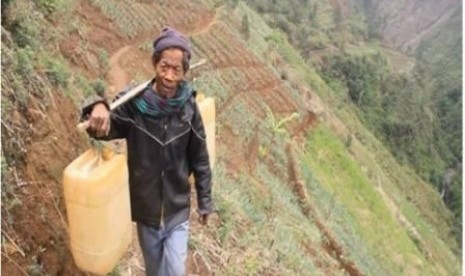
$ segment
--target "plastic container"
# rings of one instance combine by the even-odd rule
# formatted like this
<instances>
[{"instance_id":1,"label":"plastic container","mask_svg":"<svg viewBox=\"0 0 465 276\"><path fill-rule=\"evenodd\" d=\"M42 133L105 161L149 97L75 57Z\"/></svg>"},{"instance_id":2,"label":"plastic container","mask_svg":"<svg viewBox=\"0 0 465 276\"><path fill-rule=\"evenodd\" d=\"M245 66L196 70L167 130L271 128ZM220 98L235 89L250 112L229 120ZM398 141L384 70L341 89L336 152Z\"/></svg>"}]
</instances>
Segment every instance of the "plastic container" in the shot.
<instances>
[{"instance_id":1,"label":"plastic container","mask_svg":"<svg viewBox=\"0 0 465 276\"><path fill-rule=\"evenodd\" d=\"M131 218L127 167L126 156L121 154L115 154L111 151L104 151L103 155L94 149L90 149L74 160L65 170L63 176L64 195L67 212L71 250L76 265L82 270L101 275L109 273L115 266L126 251L131 241Z\"/></svg>"},{"instance_id":2,"label":"plastic container","mask_svg":"<svg viewBox=\"0 0 465 276\"><path fill-rule=\"evenodd\" d=\"M206 134L207 142L207 148L209 153L209 157L211 168L213 169L215 161L216 156L215 151L215 128L216 116L215 103L214 99L210 97L206 98L203 94L199 93L196 98L199 108L204 126Z\"/></svg>"}]
</instances>

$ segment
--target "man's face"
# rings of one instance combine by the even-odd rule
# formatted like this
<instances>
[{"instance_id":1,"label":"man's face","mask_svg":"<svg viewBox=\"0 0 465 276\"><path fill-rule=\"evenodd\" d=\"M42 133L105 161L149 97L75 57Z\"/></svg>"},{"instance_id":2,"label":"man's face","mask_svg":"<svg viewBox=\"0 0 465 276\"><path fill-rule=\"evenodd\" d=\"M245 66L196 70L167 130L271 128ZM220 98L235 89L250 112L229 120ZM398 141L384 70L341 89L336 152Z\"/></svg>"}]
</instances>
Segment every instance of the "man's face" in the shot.
<instances>
[{"instance_id":1,"label":"man's face","mask_svg":"<svg viewBox=\"0 0 465 276\"><path fill-rule=\"evenodd\" d=\"M168 98L172 97L175 95L177 87L180 82L184 77L184 72L182 64L183 54L182 50L174 48L170 49L167 49L162 52L160 61L154 65L156 73L156 91L162 96Z\"/></svg>"}]
</instances>

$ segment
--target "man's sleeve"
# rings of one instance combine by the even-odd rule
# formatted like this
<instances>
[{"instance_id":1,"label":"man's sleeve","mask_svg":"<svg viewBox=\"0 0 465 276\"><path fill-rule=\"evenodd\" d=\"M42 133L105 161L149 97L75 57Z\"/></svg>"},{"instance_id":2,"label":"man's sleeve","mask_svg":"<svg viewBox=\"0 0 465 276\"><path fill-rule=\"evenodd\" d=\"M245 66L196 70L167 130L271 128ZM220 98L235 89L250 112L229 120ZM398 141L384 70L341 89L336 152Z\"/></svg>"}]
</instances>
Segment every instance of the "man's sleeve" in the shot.
<instances>
[{"instance_id":1,"label":"man's sleeve","mask_svg":"<svg viewBox=\"0 0 465 276\"><path fill-rule=\"evenodd\" d=\"M194 101L194 113L192 121L192 127L188 149L188 158L190 170L193 172L195 180L195 186L197 195L198 211L200 215L211 213L213 210L211 194L211 181L212 177L207 147L205 131L198 107Z\"/></svg>"},{"instance_id":2,"label":"man's sleeve","mask_svg":"<svg viewBox=\"0 0 465 276\"><path fill-rule=\"evenodd\" d=\"M128 108L128 102L121 105L115 109L111 110L110 117L110 130L109 135L101 137L97 137L96 134L89 130L86 131L91 137L100 140L108 140L126 138L127 136L128 130L131 126L130 127L131 117L131 113ZM85 101L81 109L81 121L86 121L92 111L94 106L99 103L104 103L108 110L111 108L105 99L97 95L89 96ZM115 101L127 92L127 89L117 95L114 101Z\"/></svg>"}]
</instances>

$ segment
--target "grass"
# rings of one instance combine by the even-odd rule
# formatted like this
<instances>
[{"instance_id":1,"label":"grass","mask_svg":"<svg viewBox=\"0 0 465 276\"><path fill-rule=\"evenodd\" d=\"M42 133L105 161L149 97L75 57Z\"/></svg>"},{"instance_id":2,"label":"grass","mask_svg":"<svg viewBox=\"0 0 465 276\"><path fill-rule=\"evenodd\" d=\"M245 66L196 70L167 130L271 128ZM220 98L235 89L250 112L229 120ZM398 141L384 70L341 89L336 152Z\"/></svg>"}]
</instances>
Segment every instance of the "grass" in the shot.
<instances>
[{"instance_id":1,"label":"grass","mask_svg":"<svg viewBox=\"0 0 465 276\"><path fill-rule=\"evenodd\" d=\"M59 59L51 57L46 57L44 62L45 67L45 71L49 79L53 86L64 89L68 87L68 81L71 75L69 69L64 60Z\"/></svg>"},{"instance_id":2,"label":"grass","mask_svg":"<svg viewBox=\"0 0 465 276\"><path fill-rule=\"evenodd\" d=\"M365 129L356 118L356 115L346 110L341 110L341 115L346 118L345 122L347 127L354 133L356 138L359 142L352 150L357 153L357 160L363 164L373 172L380 172L385 176L381 179L386 183L386 187L391 193L399 195L400 204L409 205L417 210L416 212L421 216L438 231L440 237L447 240L448 227L445 227L450 219L450 213L430 186L422 181L415 175L413 171L398 164L393 157L382 144L374 137L372 133ZM406 197L411 198L407 203Z\"/></svg>"},{"instance_id":3,"label":"grass","mask_svg":"<svg viewBox=\"0 0 465 276\"><path fill-rule=\"evenodd\" d=\"M298 54L287 42L281 34L275 32L268 39L279 51L290 65L290 70L294 80L306 83L325 101L328 106L337 106L332 110L339 118L343 118L349 134L354 134L358 145L352 150L357 153L354 162L364 165L372 175L368 177L373 181L374 172L383 172L381 178L388 193L397 197L401 212L413 223L430 248L438 248L439 259L447 257L445 261L437 260L452 274L457 273L457 268L461 266L453 252L458 252L457 246L450 233L450 213L430 186L422 181L411 171L398 164L393 157L385 148L359 121L344 97L340 96L338 92L330 89L315 71L304 63ZM372 46L366 51L373 51ZM449 267L448 263L457 264ZM337 139L345 140L347 136Z\"/></svg>"},{"instance_id":4,"label":"grass","mask_svg":"<svg viewBox=\"0 0 465 276\"><path fill-rule=\"evenodd\" d=\"M268 45L263 38L271 33L272 29L266 24L262 17L261 17L244 3L245 2L240 2L237 7L233 12L236 18L243 18L244 15L247 15L249 21L249 25L254 27L250 27L250 38L246 42L249 49L258 57L265 57L266 51Z\"/></svg>"},{"instance_id":5,"label":"grass","mask_svg":"<svg viewBox=\"0 0 465 276\"><path fill-rule=\"evenodd\" d=\"M321 158L314 165L316 172L312 168L313 182L306 187L318 201L320 212L324 214L330 227L350 253L349 258L354 260L360 267L370 275L388 275L392 273L402 274L414 272L419 272L431 275L440 270L430 265L420 266L420 261L423 265L427 263L418 246L409 236L407 231L396 221L371 183L372 179L366 173L347 151L348 146L344 146L347 136L339 138L331 134L329 129L316 142L322 148L328 148L328 153L317 150ZM237 213L235 221L242 221L245 216L251 225L250 233L241 235L246 245L254 248L255 244L266 243L255 236L253 228L266 226L266 219L256 212L268 212L267 219L271 217L276 223L272 225L272 231L268 228L263 228L262 235L275 237L274 243L281 238L287 242L283 244L275 244L271 251L263 250L265 255L271 254L286 264L278 267L280 272L312 271L316 274L318 270L311 264L300 263L294 256L305 253L296 249L298 242L307 239L312 240L317 243L320 235L317 229L313 226L314 234L301 229L294 229L295 225L307 225L306 219L300 212L298 199L293 195L285 181L275 177L279 174L286 174L286 156L283 150L283 142L280 135L265 135L266 128L260 121L258 125L260 136L261 160L257 166L255 176L249 178L245 177L226 181L227 177L222 177L221 182L228 182L239 191L224 192L223 185L219 188L222 192L218 202L224 201L222 211L232 217ZM337 114L350 120L357 120L355 115L340 96L330 89L314 70L307 65L280 33L273 33L263 38L264 44L259 44L254 50L258 56L263 52L267 44L278 50L285 60L291 64L289 69L291 81L300 80L309 84L325 101L338 107ZM230 121L234 126L239 125L238 129L244 130L242 102L236 99L235 103L231 105L219 119L221 122ZM228 245L228 239L241 231L234 223L223 222L221 229L221 240ZM241 72L234 69L218 72L219 77L232 83L241 83ZM364 140L365 146L371 144L376 139L366 133L362 126L349 122L349 130L361 132L356 137ZM243 259L236 264L245 266L248 273L259 271L252 253L250 263L244 264ZM274 207L274 213L268 209L267 201L251 202L249 198L262 198L267 197ZM249 190L255 186L266 185L266 192L257 195ZM268 158L277 165L272 174L262 161ZM284 219L277 210L286 210L287 215ZM239 272L233 269L227 272L235 276ZM315 148L310 156L318 156ZM245 198L238 198L241 192ZM226 88L226 81L221 84ZM334 143L327 144L328 139ZM311 139L309 144L316 143Z\"/></svg>"},{"instance_id":6,"label":"grass","mask_svg":"<svg viewBox=\"0 0 465 276\"><path fill-rule=\"evenodd\" d=\"M39 8L40 10L41 8L42 13L48 16L60 11L63 11L69 3L69 0L37 0L36 2Z\"/></svg>"},{"instance_id":7,"label":"grass","mask_svg":"<svg viewBox=\"0 0 465 276\"><path fill-rule=\"evenodd\" d=\"M223 105L230 96L230 88L222 81L220 77L223 73L219 71L210 71L210 72L202 74L195 78L193 85L195 89L196 89L198 93L204 93L208 97L215 97L215 101L217 106Z\"/></svg>"},{"instance_id":8,"label":"grass","mask_svg":"<svg viewBox=\"0 0 465 276\"><path fill-rule=\"evenodd\" d=\"M249 141L253 135L258 135L263 153L252 175L238 173L233 176L226 172L222 161L217 163L214 174L214 197L221 223L212 236L217 238L223 250L221 255L228 258L228 265L216 264L214 271L228 275L254 275L272 271L281 275L297 275L311 272L313 276L326 274L315 266L312 260L302 248L302 244L307 243L320 246L320 234L315 225L302 214L299 200L288 186L287 180L276 176L278 170L282 176L287 174L287 159L283 145L290 135L281 135L285 130L284 125L297 115L280 118L269 112L266 120L261 120L248 109L246 97L237 96L230 105L217 116L217 123L232 125L237 137L236 143L243 143ZM237 91L231 91L231 87L241 87L247 77L245 72L239 68L232 67L216 71L210 71L197 77L194 83L197 89L209 96L216 96L217 106L221 107ZM213 46L206 44L203 37L193 37L194 48L203 53ZM269 43L263 40L254 50L256 56L265 51L262 47ZM330 263L332 259L316 250L317 259ZM195 236L193 244L198 244L207 238L200 234ZM196 249L211 259L212 255L200 248ZM271 160L277 168L271 169L265 163ZM227 156L226 152L218 152L218 156Z\"/></svg>"},{"instance_id":9,"label":"grass","mask_svg":"<svg viewBox=\"0 0 465 276\"><path fill-rule=\"evenodd\" d=\"M265 37L272 49L276 49L286 62L287 72L288 70L291 77L290 80L295 83L304 83L310 86L314 92L318 94L326 103L332 106L338 106L338 101L333 90L328 87L325 82L311 66L305 62L303 58L299 54L290 44L282 33L274 31L271 35Z\"/></svg>"},{"instance_id":10,"label":"grass","mask_svg":"<svg viewBox=\"0 0 465 276\"><path fill-rule=\"evenodd\" d=\"M137 20L129 20L127 13L123 12L125 10L129 10L128 4L124 1L117 3L119 4L111 3L106 1L98 0L93 0L92 2L101 9L104 14L110 18L115 20L118 26L126 36L133 37L137 33L136 24Z\"/></svg>"},{"instance_id":11,"label":"grass","mask_svg":"<svg viewBox=\"0 0 465 276\"><path fill-rule=\"evenodd\" d=\"M359 121L355 120L353 115L346 113L345 117L348 128L356 130L356 143L352 143L351 149L357 162L366 168L368 176L373 183L381 182L385 192L391 196L401 212L416 229L424 241L424 243L432 252L437 262L435 266L441 265L446 268L449 273L453 275L457 273L457 269L461 266L453 252L458 253L457 245L451 233L450 223L451 219L451 215L437 194L429 184L423 182L411 170L401 166L396 162L394 158L373 135L361 126Z\"/></svg>"},{"instance_id":12,"label":"grass","mask_svg":"<svg viewBox=\"0 0 465 276\"><path fill-rule=\"evenodd\" d=\"M27 144L35 142L30 140L33 135L33 123L29 117L31 111L37 108L39 112L44 112L54 101L52 91L54 90L69 95L69 90L76 87L68 85L71 75L70 70L65 60L51 48L47 44L55 45L60 37L56 36L57 32L48 30L49 24L40 11L46 9L46 17L52 17L62 15L67 12L62 9L67 0L53 1L38 1L38 2L18 0L8 3L8 19L19 22L17 26L5 29L2 22L2 32L12 39L2 45L2 130L7 129L2 134L2 178L6 184L2 190L2 213L6 218L7 223L12 224L15 219L13 215L15 208L21 207L23 198L19 190L24 190L21 186L21 179L26 180L27 176L22 176L22 171L27 153ZM27 269L31 275L39 274L43 276L43 268L37 265L34 261ZM31 105L31 100L35 100L40 103L38 107ZM44 216L44 209L40 209L39 216ZM63 24L64 29L68 24ZM65 112L73 112L72 109Z\"/></svg>"},{"instance_id":13,"label":"grass","mask_svg":"<svg viewBox=\"0 0 465 276\"><path fill-rule=\"evenodd\" d=\"M336 212L332 213L333 219L338 222L331 227L338 229L343 225L352 231L351 235L347 230L340 229L335 231L341 240L349 247L357 264L365 258L367 254L357 255L358 249L366 246L368 255L376 259L375 263L380 264L381 270L396 273L416 272L422 275L438 275L439 270L426 259L415 243L409 236L406 229L399 224L384 203L372 182L362 170L360 166L347 151L343 143L326 126L320 126L311 132L303 159L307 183L311 183L316 179L326 193L332 195L334 199L349 215ZM313 195L319 200L320 209L325 209L321 199L321 195ZM356 243L349 244L347 239L352 239ZM309 187L309 191L315 192L315 188ZM446 263L439 263L446 269ZM373 267L368 266L370 272ZM420 225L417 221L414 226ZM363 241L362 245L357 243Z\"/></svg>"},{"instance_id":14,"label":"grass","mask_svg":"<svg viewBox=\"0 0 465 276\"><path fill-rule=\"evenodd\" d=\"M253 137L256 128L260 122L258 117L255 113L250 111L247 106L243 97L237 97L232 104L227 107L225 111L221 113L218 117L220 121L226 121L230 122L233 127L231 129L234 135L239 139L245 142L249 142ZM248 114L245 116L243 115Z\"/></svg>"},{"instance_id":15,"label":"grass","mask_svg":"<svg viewBox=\"0 0 465 276\"><path fill-rule=\"evenodd\" d=\"M110 68L109 60L110 58L109 54L107 50L103 48L102 47L99 51L99 55L98 56L101 69L105 72L107 72Z\"/></svg>"},{"instance_id":16,"label":"grass","mask_svg":"<svg viewBox=\"0 0 465 276\"><path fill-rule=\"evenodd\" d=\"M215 188L214 197L221 220L221 224L216 233L222 242L222 247L226 252L240 249L240 253L231 255L228 264L236 264L226 266L224 272L228 275L255 275L268 269L274 269L282 273L298 274L307 271L318 272L310 259L301 257L306 254L301 251L301 242L309 241L319 236L318 229L301 213L298 201L285 183L277 179L265 164L259 164L256 170L257 176L253 177L243 174L233 178L225 172L223 165L219 162L214 174ZM288 212L281 212L284 208Z\"/></svg>"},{"instance_id":17,"label":"grass","mask_svg":"<svg viewBox=\"0 0 465 276\"><path fill-rule=\"evenodd\" d=\"M428 185L415 176L413 172L398 164L385 148L360 122L347 100L340 91L336 82L334 87L328 87L315 70L306 64L297 52L289 44L282 34L276 32L266 38L273 45L290 65L289 74L294 81L305 83L313 88L313 92L317 93L327 106L337 107L331 110L337 117L341 118L348 131L347 135L353 135L362 144L357 147L357 152L363 152L364 157L356 156L356 162L364 163L367 168L376 167L377 169L368 169L371 173L380 171L387 174L381 180L386 183L386 189L390 190L391 194L399 195L399 204L402 212L417 225L418 231L426 233L429 229L433 229L438 236L426 242L432 242L430 247L437 248L435 242L446 243L441 246L438 254L442 256L449 256L449 263L457 263L457 259L453 256L452 252L459 252L456 243L452 238L450 225L451 215L434 191ZM365 45L364 51L377 51L377 45ZM453 274L456 268L445 265ZM422 234L423 237L429 234ZM369 176L372 181L373 176ZM348 51L352 50L349 46Z\"/></svg>"},{"instance_id":18,"label":"grass","mask_svg":"<svg viewBox=\"0 0 465 276\"><path fill-rule=\"evenodd\" d=\"M255 116L251 122L257 126L255 133L260 136L260 141L267 150L266 156L258 160L255 171L249 174L239 172L233 175L226 171L224 163L219 159L215 167L213 180L215 187L213 191L218 213L221 223L208 236L204 233L193 233L191 247L205 257L214 272L227 275L258 275L262 274L297 275L304 273L310 273L314 275L325 275L324 271L314 265L314 260L321 261L325 263L332 263L332 258L320 252L318 248L321 243L319 230L301 211L300 200L295 195L285 179L277 176L277 169L282 176L287 174L287 159L283 146L290 135L281 135L282 126L293 117L278 119L269 114L267 120L258 120ZM251 129L250 122L244 119L244 112L248 112L248 117L253 117L247 110L242 99L238 97L236 102L230 106L220 118L219 122L234 124L235 128L241 130L237 143L246 142L253 133L243 134ZM310 258L304 249L303 244L310 244L316 248L315 259ZM215 250L196 245L212 242L211 240L218 241L220 247ZM227 156L226 149L219 147L217 156ZM267 160L271 160L276 168L270 168ZM277 130L270 136L269 127ZM223 263L216 258L222 259L227 258L227 263ZM211 254L212 250L218 253L220 257Z\"/></svg>"}]
</instances>

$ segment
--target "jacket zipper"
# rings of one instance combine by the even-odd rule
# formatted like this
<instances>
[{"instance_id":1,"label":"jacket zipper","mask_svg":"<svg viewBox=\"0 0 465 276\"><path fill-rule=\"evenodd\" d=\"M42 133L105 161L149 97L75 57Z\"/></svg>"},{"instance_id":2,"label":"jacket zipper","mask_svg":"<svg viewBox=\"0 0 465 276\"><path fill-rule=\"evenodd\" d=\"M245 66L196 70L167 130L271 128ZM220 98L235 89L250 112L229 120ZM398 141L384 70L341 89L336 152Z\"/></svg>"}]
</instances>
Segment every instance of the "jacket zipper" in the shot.
<instances>
[{"instance_id":1,"label":"jacket zipper","mask_svg":"<svg viewBox=\"0 0 465 276\"><path fill-rule=\"evenodd\" d=\"M162 170L161 175L161 211L160 224L163 228L164 224L164 196L163 192L164 174L164 170ZM164 139L166 136L166 131L167 127L166 120L165 118L163 121L164 135ZM163 146L163 151L165 151L165 149Z\"/></svg>"}]
</instances>

